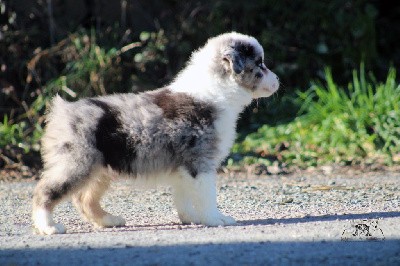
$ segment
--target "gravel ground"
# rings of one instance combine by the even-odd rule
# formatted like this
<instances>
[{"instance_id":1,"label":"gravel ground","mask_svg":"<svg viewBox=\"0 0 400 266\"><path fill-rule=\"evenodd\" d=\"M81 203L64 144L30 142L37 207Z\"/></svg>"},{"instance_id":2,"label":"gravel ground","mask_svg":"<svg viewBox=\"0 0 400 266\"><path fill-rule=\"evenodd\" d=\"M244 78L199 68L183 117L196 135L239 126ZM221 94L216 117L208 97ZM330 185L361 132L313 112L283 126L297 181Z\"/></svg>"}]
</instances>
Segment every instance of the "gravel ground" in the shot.
<instances>
[{"instance_id":1,"label":"gravel ground","mask_svg":"<svg viewBox=\"0 0 400 266\"><path fill-rule=\"evenodd\" d=\"M234 173L232 177L223 176L218 179L218 200L220 209L235 218L239 223L234 226L211 228L194 225L180 225L168 188L144 191L136 190L131 182L123 180L115 183L103 202L104 207L114 214L122 215L127 220L127 226L122 228L96 229L80 219L70 202L62 203L55 212L55 219L67 226L68 235L41 236L33 234L30 222L30 202L35 182L0 182L0 265L107 265L111 264L122 265L132 264L137 265L205 265L233 264L244 265L286 264L305 264L400 265L400 174L390 173L357 175L329 175L301 174L286 176L249 176Z\"/></svg>"}]
</instances>

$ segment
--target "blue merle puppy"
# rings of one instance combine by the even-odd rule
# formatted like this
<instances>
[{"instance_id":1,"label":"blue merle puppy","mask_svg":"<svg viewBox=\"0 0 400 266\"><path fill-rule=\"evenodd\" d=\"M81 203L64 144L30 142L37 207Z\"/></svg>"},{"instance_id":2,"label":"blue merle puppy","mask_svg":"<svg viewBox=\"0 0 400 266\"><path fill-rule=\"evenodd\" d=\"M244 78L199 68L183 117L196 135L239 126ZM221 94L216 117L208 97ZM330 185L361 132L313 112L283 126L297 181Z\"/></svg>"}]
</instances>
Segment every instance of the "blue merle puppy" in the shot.
<instances>
[{"instance_id":1,"label":"blue merle puppy","mask_svg":"<svg viewBox=\"0 0 400 266\"><path fill-rule=\"evenodd\" d=\"M235 138L236 121L243 108L255 98L267 97L278 91L279 85L278 77L265 66L263 49L254 37L232 32L213 37L201 48L193 53L187 65L171 84L163 88L138 94L121 94L83 99L73 102L67 102L57 96L52 101L42 142L42 153L44 165L43 175L34 192L33 201L33 223L38 232L42 234L66 233L64 226L53 221L52 214L54 207L69 196L84 218L99 227L125 226L125 220L121 217L110 214L101 207L100 200L114 176L123 176L152 183L172 186L173 198L180 220L184 223L192 223L210 226L229 225L236 223L234 219L221 213L217 208L216 193L216 170L229 152Z\"/></svg>"}]
</instances>

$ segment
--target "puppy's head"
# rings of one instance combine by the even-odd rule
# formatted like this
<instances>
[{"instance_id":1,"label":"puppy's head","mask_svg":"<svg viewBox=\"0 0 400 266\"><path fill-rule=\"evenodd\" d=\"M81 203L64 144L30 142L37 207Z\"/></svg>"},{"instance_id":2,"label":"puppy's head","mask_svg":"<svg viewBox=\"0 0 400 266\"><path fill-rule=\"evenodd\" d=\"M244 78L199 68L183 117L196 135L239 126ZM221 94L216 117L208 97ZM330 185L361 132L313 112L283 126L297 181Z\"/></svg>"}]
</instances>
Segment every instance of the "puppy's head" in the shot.
<instances>
[{"instance_id":1,"label":"puppy's head","mask_svg":"<svg viewBox=\"0 0 400 266\"><path fill-rule=\"evenodd\" d=\"M219 72L223 78L228 78L234 81L241 87L250 92L254 98L267 97L271 95L277 91L279 87L279 80L276 74L269 70L264 63L264 52L262 47L256 39L252 37L233 32L231 33L227 33L216 37L215 41L217 45L218 54L217 59L219 62L215 65L219 65Z\"/></svg>"}]
</instances>

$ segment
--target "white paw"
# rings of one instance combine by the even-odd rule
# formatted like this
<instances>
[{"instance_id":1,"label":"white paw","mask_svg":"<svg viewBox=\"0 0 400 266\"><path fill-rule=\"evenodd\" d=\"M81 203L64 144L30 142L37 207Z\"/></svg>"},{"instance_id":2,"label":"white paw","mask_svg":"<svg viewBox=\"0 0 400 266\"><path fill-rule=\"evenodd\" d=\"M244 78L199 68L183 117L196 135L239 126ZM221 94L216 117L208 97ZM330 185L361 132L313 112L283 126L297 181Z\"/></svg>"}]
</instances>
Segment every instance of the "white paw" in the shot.
<instances>
[{"instance_id":1,"label":"white paw","mask_svg":"<svg viewBox=\"0 0 400 266\"><path fill-rule=\"evenodd\" d=\"M101 218L101 220L94 222L95 226L100 227L117 227L124 226L126 223L125 219L119 216L115 216L110 214L107 214Z\"/></svg>"},{"instance_id":2,"label":"white paw","mask_svg":"<svg viewBox=\"0 0 400 266\"><path fill-rule=\"evenodd\" d=\"M62 234L66 233L66 231L65 227L61 224L55 224L53 225L45 226L40 228L36 227L36 229L39 234L48 235L58 234Z\"/></svg>"},{"instance_id":3,"label":"white paw","mask_svg":"<svg viewBox=\"0 0 400 266\"><path fill-rule=\"evenodd\" d=\"M229 216L223 215L222 213L218 212L217 213L203 217L203 219L201 219L201 224L208 226L213 226L211 227L220 226L232 225L236 224L236 223L235 219Z\"/></svg>"},{"instance_id":4,"label":"white paw","mask_svg":"<svg viewBox=\"0 0 400 266\"><path fill-rule=\"evenodd\" d=\"M191 215L179 213L178 215L180 220L183 224L199 224L200 222L198 218L197 218L193 215Z\"/></svg>"}]
</instances>

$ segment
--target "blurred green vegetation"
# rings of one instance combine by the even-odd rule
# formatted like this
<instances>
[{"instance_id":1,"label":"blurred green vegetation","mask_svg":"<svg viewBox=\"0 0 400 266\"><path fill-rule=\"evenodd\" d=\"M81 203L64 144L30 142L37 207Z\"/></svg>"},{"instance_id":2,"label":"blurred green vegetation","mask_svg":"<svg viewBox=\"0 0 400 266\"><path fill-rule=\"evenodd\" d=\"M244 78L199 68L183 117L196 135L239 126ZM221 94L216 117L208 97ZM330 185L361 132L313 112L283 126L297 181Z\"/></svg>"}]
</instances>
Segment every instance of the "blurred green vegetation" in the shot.
<instances>
[{"instance_id":1,"label":"blurred green vegetation","mask_svg":"<svg viewBox=\"0 0 400 266\"><path fill-rule=\"evenodd\" d=\"M397 90L392 88L394 95L386 94L392 104L373 118L358 108L346 109L341 101L359 103L364 98L365 104L383 106L383 96L376 96L382 85L376 80L384 80L391 66L388 77L395 83L395 70L400 64L400 50L397 45L400 34L400 6L387 1L356 0L312 1L269 0L248 2L238 1L181 1L131 0L110 1L78 0L60 1L22 0L0 1L0 118L0 153L7 154L7 150L17 147L26 153L37 152L44 122L45 105L56 92L71 101L81 97L121 92L142 91L166 85L183 66L192 51L200 46L211 36L233 30L255 36L265 48L266 64L280 76L282 87L277 97L256 102L245 111L239 123L240 137L234 151L246 162L266 161L264 154L275 154L280 161L306 165L340 161L361 160L376 152L387 163L393 162L389 157L396 153L398 133L388 129L395 125L394 108ZM304 127L318 129L318 141L307 134ZM365 69L374 73L374 79L364 77ZM358 76L354 73L362 61L364 66ZM351 130L364 127L364 131L352 135ZM335 126L343 127L342 131L328 129ZM333 83L338 95L332 94ZM375 101L370 99L371 86ZM327 80L324 86L317 80ZM0 168L6 162L0 158ZM355 79L361 84L358 91ZM353 80L352 85L346 86L349 80ZM299 112L305 116L295 118ZM231 158L228 163L237 163ZM295 146L286 147L288 142ZM326 144L324 137L330 138ZM299 152L306 147L307 152ZM247 137L250 132L257 132Z\"/></svg>"},{"instance_id":2,"label":"blurred green vegetation","mask_svg":"<svg viewBox=\"0 0 400 266\"><path fill-rule=\"evenodd\" d=\"M236 143L233 149L233 156L227 161L231 165L236 164L233 158L247 164L263 164L268 166L276 162L303 167L316 166L332 163L347 165L361 164L365 163L370 164L392 165L399 162L400 148L400 83L396 82L396 70L391 68L384 83L377 82L372 73L366 76L364 65L361 65L360 71L353 71L353 80L344 88L340 87L333 79L330 68L325 68L325 82L315 82L307 92L299 92L296 100L301 106L298 117L288 123L276 126L263 125L257 132L247 135L243 141Z\"/></svg>"}]
</instances>

